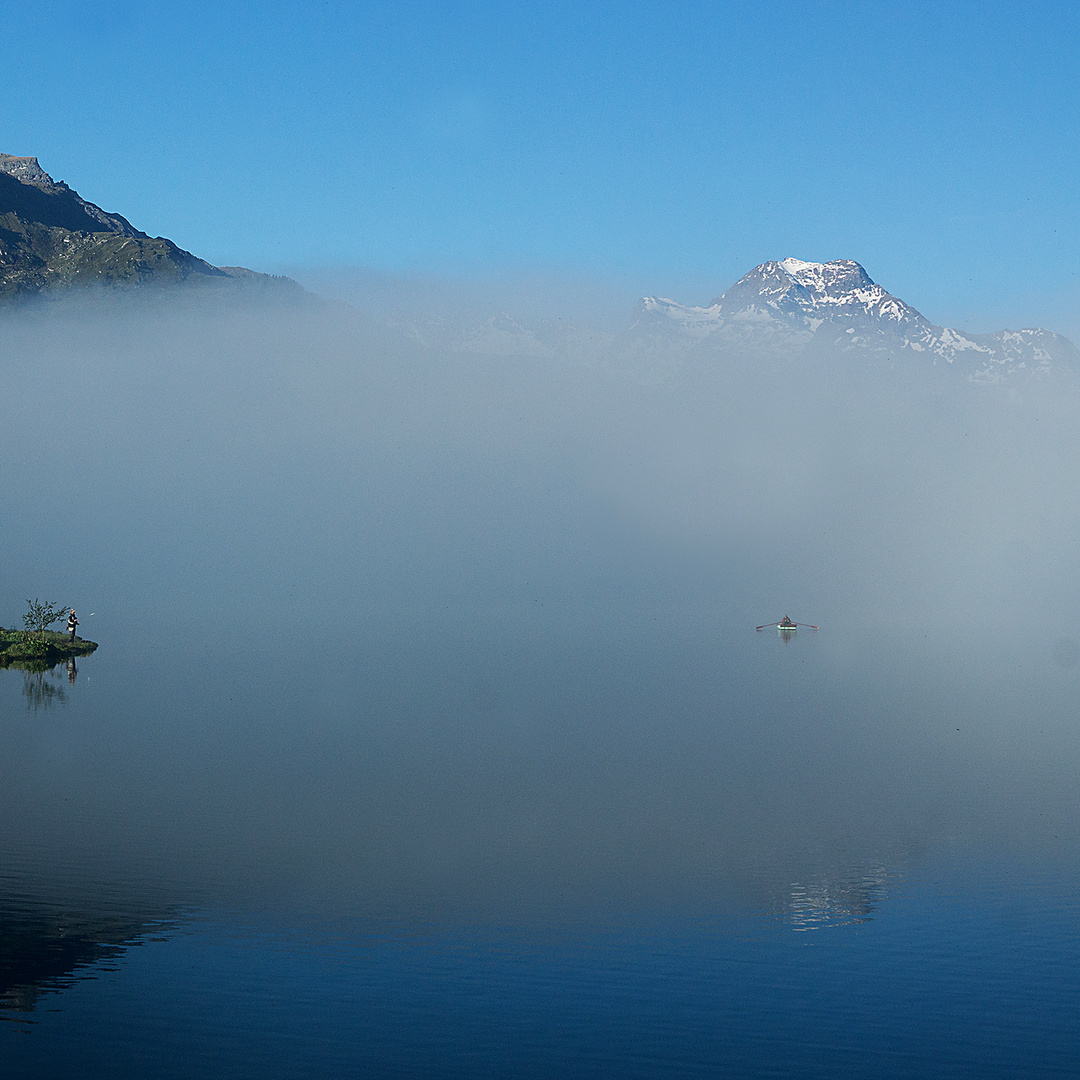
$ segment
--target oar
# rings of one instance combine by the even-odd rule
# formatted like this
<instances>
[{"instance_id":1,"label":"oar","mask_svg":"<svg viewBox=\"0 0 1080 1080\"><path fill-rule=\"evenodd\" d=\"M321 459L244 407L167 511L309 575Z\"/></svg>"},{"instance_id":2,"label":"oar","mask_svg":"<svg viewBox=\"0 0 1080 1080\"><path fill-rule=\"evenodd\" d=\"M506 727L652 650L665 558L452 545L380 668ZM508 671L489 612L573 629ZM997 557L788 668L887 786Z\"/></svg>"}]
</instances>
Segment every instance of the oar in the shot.
<instances>
[{"instance_id":1,"label":"oar","mask_svg":"<svg viewBox=\"0 0 1080 1080\"><path fill-rule=\"evenodd\" d=\"M760 631L766 628L779 626L779 622L773 622L765 624L755 627L756 631Z\"/></svg>"},{"instance_id":2,"label":"oar","mask_svg":"<svg viewBox=\"0 0 1080 1080\"><path fill-rule=\"evenodd\" d=\"M807 627L816 631L820 628L811 624L796 623L797 626L802 626Z\"/></svg>"}]
</instances>

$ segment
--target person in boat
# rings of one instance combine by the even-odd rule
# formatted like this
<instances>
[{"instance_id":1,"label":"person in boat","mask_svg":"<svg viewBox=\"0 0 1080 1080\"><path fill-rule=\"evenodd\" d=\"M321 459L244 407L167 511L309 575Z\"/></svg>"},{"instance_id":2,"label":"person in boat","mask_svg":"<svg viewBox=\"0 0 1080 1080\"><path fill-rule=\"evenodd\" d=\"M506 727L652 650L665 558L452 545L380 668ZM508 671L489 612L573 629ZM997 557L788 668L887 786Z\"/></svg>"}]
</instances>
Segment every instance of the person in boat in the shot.
<instances>
[{"instance_id":1,"label":"person in boat","mask_svg":"<svg viewBox=\"0 0 1080 1080\"><path fill-rule=\"evenodd\" d=\"M795 628L796 624L789 617L785 615L777 626L782 629L789 628Z\"/></svg>"}]
</instances>

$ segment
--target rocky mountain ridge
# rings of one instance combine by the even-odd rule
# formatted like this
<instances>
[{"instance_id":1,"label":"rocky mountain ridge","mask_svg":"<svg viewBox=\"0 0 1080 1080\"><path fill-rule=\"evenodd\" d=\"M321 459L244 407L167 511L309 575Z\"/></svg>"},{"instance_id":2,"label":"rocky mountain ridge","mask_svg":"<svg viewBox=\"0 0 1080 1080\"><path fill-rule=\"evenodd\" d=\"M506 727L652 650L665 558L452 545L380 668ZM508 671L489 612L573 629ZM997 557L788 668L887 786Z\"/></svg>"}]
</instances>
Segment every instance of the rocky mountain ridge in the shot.
<instances>
[{"instance_id":1,"label":"rocky mountain ridge","mask_svg":"<svg viewBox=\"0 0 1080 1080\"><path fill-rule=\"evenodd\" d=\"M0 298L46 292L82 284L114 285L195 283L202 284L230 282L302 292L296 282L237 268L218 268L186 251L164 237L151 238L118 214L109 213L84 199L64 182L56 182L40 165L37 158L0 154Z\"/></svg>"}]
</instances>

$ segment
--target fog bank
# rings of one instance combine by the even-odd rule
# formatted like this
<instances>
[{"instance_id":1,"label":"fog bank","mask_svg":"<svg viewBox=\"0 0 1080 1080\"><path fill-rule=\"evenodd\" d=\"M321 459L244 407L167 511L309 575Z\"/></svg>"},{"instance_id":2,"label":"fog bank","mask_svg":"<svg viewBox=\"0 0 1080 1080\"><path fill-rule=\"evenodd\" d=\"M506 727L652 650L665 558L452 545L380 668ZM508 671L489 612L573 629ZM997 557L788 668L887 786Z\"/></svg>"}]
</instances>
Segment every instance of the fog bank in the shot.
<instances>
[{"instance_id":1,"label":"fog bank","mask_svg":"<svg viewBox=\"0 0 1080 1080\"><path fill-rule=\"evenodd\" d=\"M390 317L333 302L283 308L216 298L74 300L2 312L5 570L0 588L0 623L14 625L32 596L77 606L83 634L103 643L60 708L27 714L14 671L0 672L7 741L0 840L10 848L94 853L104 866L142 858L201 888L286 888L336 896L363 910L512 910L532 904L703 902L849 866L909 865L955 841L1060 855L1075 844L1076 703L1080 650L1069 616L1080 586L1077 397L1045 382L995 390L822 360L802 368L750 358L650 372L627 360L606 318L574 317L597 344L588 351L469 349L472 329L506 313L426 303L412 290ZM787 644L752 627L785 615L822 627ZM400 317L442 306L441 335Z\"/></svg>"}]
</instances>

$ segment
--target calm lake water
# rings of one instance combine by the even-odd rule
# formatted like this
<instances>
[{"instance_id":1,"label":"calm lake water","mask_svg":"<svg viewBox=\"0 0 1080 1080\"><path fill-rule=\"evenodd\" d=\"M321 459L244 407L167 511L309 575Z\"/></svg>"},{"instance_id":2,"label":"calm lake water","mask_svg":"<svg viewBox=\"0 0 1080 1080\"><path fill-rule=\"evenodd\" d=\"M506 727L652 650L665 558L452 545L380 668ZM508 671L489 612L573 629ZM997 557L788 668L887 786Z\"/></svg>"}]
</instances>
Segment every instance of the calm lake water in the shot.
<instances>
[{"instance_id":1,"label":"calm lake water","mask_svg":"<svg viewBox=\"0 0 1080 1080\"><path fill-rule=\"evenodd\" d=\"M42 696L24 672L0 671L5 745L5 869L0 882L4 995L0 1038L7 1075L32 1076L697 1076L1073 1076L1080 1063L1080 905L1074 860L1075 822L1052 787L1061 763L1042 762L1048 787L1025 800L1002 762L987 761L987 732L964 735L979 709L950 701L946 716L922 715L906 747L889 728L912 703L879 714L863 694L837 695L821 634L790 642L754 633L694 655L646 640L614 650L568 641L559 648L560 678L536 679L519 643L496 657L433 655L398 658L417 675L412 686L385 672L392 657L238 656L228 663L172 645L159 658L135 642L116 642L51 680L66 698ZM799 699L793 716L772 701Z\"/></svg>"},{"instance_id":2,"label":"calm lake water","mask_svg":"<svg viewBox=\"0 0 1080 1080\"><path fill-rule=\"evenodd\" d=\"M57 308L0 325L0 353L13 358L0 411L13 451L0 476L7 523L1 622L16 626L28 596L74 605L97 653L47 674L0 671L0 1062L14 1077L579 1076L917 1077L1072 1076L1080 1072L1079 645L1064 616L1080 599L1074 404L847 392L831 385L789 400L775 386L736 397L715 382L655 388L610 375L524 361L388 352L327 317L151 310L74 317ZM761 445L753 434L776 413L806 434L798 450ZM822 626L786 641L753 625L784 614ZM60 401L45 438L31 409L42 384Z\"/></svg>"}]
</instances>

